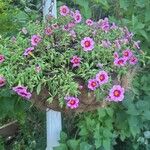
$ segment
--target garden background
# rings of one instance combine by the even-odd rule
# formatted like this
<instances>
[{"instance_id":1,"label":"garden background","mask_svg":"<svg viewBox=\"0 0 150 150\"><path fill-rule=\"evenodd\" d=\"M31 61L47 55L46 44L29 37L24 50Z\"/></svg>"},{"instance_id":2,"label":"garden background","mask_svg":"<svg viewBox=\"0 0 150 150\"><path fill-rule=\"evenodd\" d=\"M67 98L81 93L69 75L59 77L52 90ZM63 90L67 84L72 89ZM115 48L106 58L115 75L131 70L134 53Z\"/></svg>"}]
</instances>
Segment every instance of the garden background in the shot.
<instances>
[{"instance_id":1,"label":"garden background","mask_svg":"<svg viewBox=\"0 0 150 150\"><path fill-rule=\"evenodd\" d=\"M122 105L113 105L110 107L100 109L94 112L90 112L76 116L69 115L63 117L63 131L61 134L60 146L54 149L59 150L90 150L94 149L103 150L150 150L150 49L150 0L63 0L58 2L58 7L64 4L72 8L75 8L80 10L85 19L92 18L96 20L107 17L113 22L123 26L127 26L135 35L135 40L141 40L141 50L143 58L140 64L141 67L133 81L133 88L131 93L129 93ZM18 120L20 128L19 133L11 140L0 137L0 149L20 150L44 150L46 146L45 112L40 111L28 102L24 101L17 101L15 96L13 96L7 91L0 90L0 124L1 126L13 120ZM14 38L16 34L32 20L42 20L42 5L41 0L0 0L0 39L10 37Z\"/></svg>"}]
</instances>

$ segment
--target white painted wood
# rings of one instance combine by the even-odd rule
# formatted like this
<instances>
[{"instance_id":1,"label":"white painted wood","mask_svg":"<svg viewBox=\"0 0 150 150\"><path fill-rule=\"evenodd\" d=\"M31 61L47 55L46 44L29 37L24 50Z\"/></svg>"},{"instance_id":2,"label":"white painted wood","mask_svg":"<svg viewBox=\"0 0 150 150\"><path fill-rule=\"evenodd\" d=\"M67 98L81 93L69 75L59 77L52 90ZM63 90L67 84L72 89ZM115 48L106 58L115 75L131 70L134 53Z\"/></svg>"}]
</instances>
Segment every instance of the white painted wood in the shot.
<instances>
[{"instance_id":1,"label":"white painted wood","mask_svg":"<svg viewBox=\"0 0 150 150\"><path fill-rule=\"evenodd\" d=\"M60 136L60 133L62 129L62 123L61 116L61 112L59 112L47 109L46 116L47 133L47 146L46 150L53 150L53 146L54 147L59 145ZM43 7L43 15L45 21L45 16L48 15L49 11L50 3L51 5L51 0L42 0L45 1L45 5ZM53 6L52 13L51 15L55 17L57 17L56 0L54 0L54 4Z\"/></svg>"}]
</instances>

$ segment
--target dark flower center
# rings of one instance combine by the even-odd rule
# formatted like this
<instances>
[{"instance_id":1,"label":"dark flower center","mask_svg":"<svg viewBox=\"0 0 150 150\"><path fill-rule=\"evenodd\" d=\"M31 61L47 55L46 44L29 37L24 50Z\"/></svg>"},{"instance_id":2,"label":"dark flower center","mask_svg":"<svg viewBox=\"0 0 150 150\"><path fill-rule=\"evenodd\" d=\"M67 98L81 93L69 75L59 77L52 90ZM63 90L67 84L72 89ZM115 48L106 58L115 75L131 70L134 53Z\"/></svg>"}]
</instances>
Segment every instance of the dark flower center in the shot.
<instances>
[{"instance_id":1,"label":"dark flower center","mask_svg":"<svg viewBox=\"0 0 150 150\"><path fill-rule=\"evenodd\" d=\"M125 51L124 56L128 56L129 54L130 53L126 52Z\"/></svg>"},{"instance_id":2,"label":"dark flower center","mask_svg":"<svg viewBox=\"0 0 150 150\"><path fill-rule=\"evenodd\" d=\"M90 42L91 41L85 41L85 46L88 47L91 45Z\"/></svg>"},{"instance_id":3,"label":"dark flower center","mask_svg":"<svg viewBox=\"0 0 150 150\"><path fill-rule=\"evenodd\" d=\"M118 63L119 64L123 64L124 61L123 60L119 60Z\"/></svg>"},{"instance_id":4,"label":"dark flower center","mask_svg":"<svg viewBox=\"0 0 150 150\"><path fill-rule=\"evenodd\" d=\"M103 81L105 78L104 74L103 74L99 76L100 81Z\"/></svg>"},{"instance_id":5,"label":"dark flower center","mask_svg":"<svg viewBox=\"0 0 150 150\"><path fill-rule=\"evenodd\" d=\"M64 13L68 12L67 11L66 8L63 8L62 11Z\"/></svg>"},{"instance_id":6,"label":"dark flower center","mask_svg":"<svg viewBox=\"0 0 150 150\"><path fill-rule=\"evenodd\" d=\"M79 59L77 58L75 58L74 61L75 64L79 63Z\"/></svg>"},{"instance_id":7,"label":"dark flower center","mask_svg":"<svg viewBox=\"0 0 150 150\"><path fill-rule=\"evenodd\" d=\"M72 105L74 105L76 103L75 100L70 100L70 102L68 102Z\"/></svg>"},{"instance_id":8,"label":"dark flower center","mask_svg":"<svg viewBox=\"0 0 150 150\"><path fill-rule=\"evenodd\" d=\"M92 87L94 87L98 84L97 83L93 81L91 84Z\"/></svg>"},{"instance_id":9,"label":"dark flower center","mask_svg":"<svg viewBox=\"0 0 150 150\"><path fill-rule=\"evenodd\" d=\"M4 82L4 80L0 80L0 84L3 84Z\"/></svg>"},{"instance_id":10,"label":"dark flower center","mask_svg":"<svg viewBox=\"0 0 150 150\"><path fill-rule=\"evenodd\" d=\"M115 90L114 92L114 96L117 97L119 97L121 93L119 90Z\"/></svg>"}]
</instances>

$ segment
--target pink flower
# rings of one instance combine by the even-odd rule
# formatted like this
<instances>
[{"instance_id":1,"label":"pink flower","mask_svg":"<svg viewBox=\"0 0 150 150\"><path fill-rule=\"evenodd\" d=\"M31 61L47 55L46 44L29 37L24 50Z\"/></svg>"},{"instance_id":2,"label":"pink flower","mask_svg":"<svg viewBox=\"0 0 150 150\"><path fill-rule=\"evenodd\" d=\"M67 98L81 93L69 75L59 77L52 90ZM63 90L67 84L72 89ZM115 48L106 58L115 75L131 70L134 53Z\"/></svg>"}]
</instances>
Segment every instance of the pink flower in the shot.
<instances>
[{"instance_id":1,"label":"pink flower","mask_svg":"<svg viewBox=\"0 0 150 150\"><path fill-rule=\"evenodd\" d=\"M92 21L94 20L88 19L87 18L86 23L88 26L92 26L94 22Z\"/></svg>"},{"instance_id":2,"label":"pink flower","mask_svg":"<svg viewBox=\"0 0 150 150\"><path fill-rule=\"evenodd\" d=\"M132 39L133 35L133 33L131 31L130 33L127 27L125 27L123 31L124 31L125 37L127 39L130 41Z\"/></svg>"},{"instance_id":3,"label":"pink flower","mask_svg":"<svg viewBox=\"0 0 150 150\"><path fill-rule=\"evenodd\" d=\"M52 28L51 27L47 27L45 30L45 34L47 35L51 35L53 32Z\"/></svg>"},{"instance_id":4,"label":"pink flower","mask_svg":"<svg viewBox=\"0 0 150 150\"><path fill-rule=\"evenodd\" d=\"M115 53L113 54L115 59L119 58L119 54L117 52L113 52Z\"/></svg>"},{"instance_id":5,"label":"pink flower","mask_svg":"<svg viewBox=\"0 0 150 150\"><path fill-rule=\"evenodd\" d=\"M31 38L31 45L33 46L37 46L41 41L41 37L38 35L33 35Z\"/></svg>"},{"instance_id":6,"label":"pink flower","mask_svg":"<svg viewBox=\"0 0 150 150\"><path fill-rule=\"evenodd\" d=\"M14 92L15 92L20 96L24 98L29 100L31 98L32 94L29 92L28 92L26 87L22 86L17 86L12 88Z\"/></svg>"},{"instance_id":7,"label":"pink flower","mask_svg":"<svg viewBox=\"0 0 150 150\"><path fill-rule=\"evenodd\" d=\"M114 85L110 91L109 94L109 101L111 101L118 102L123 100L124 98L124 88L123 88L119 85Z\"/></svg>"},{"instance_id":8,"label":"pink flower","mask_svg":"<svg viewBox=\"0 0 150 150\"><path fill-rule=\"evenodd\" d=\"M6 83L6 81L4 77L0 76L0 87L3 87Z\"/></svg>"},{"instance_id":9,"label":"pink flower","mask_svg":"<svg viewBox=\"0 0 150 150\"><path fill-rule=\"evenodd\" d=\"M140 42L141 41L134 41L133 47L139 49L140 49L140 44L139 46Z\"/></svg>"},{"instance_id":10,"label":"pink flower","mask_svg":"<svg viewBox=\"0 0 150 150\"><path fill-rule=\"evenodd\" d=\"M95 79L90 79L88 82L88 88L91 90L97 90L95 89L99 86L97 80Z\"/></svg>"},{"instance_id":11,"label":"pink flower","mask_svg":"<svg viewBox=\"0 0 150 150\"><path fill-rule=\"evenodd\" d=\"M31 54L34 49L34 47L30 47L26 49L25 50L23 54L25 56L29 56L27 55Z\"/></svg>"},{"instance_id":12,"label":"pink flower","mask_svg":"<svg viewBox=\"0 0 150 150\"><path fill-rule=\"evenodd\" d=\"M111 45L110 41L108 40L102 40L102 46L105 48L109 48Z\"/></svg>"},{"instance_id":13,"label":"pink flower","mask_svg":"<svg viewBox=\"0 0 150 150\"><path fill-rule=\"evenodd\" d=\"M123 53L123 57L127 59L127 60L133 55L131 50L127 49L122 52Z\"/></svg>"},{"instance_id":14,"label":"pink flower","mask_svg":"<svg viewBox=\"0 0 150 150\"><path fill-rule=\"evenodd\" d=\"M132 65L135 65L138 61L138 59L134 56L133 56L129 59L129 63Z\"/></svg>"},{"instance_id":15,"label":"pink flower","mask_svg":"<svg viewBox=\"0 0 150 150\"><path fill-rule=\"evenodd\" d=\"M71 59L71 63L73 64L73 67L79 67L80 66L81 58L77 56L73 56Z\"/></svg>"},{"instance_id":16,"label":"pink flower","mask_svg":"<svg viewBox=\"0 0 150 150\"><path fill-rule=\"evenodd\" d=\"M100 23L100 27L103 31L108 32L110 28L110 27L109 23L108 18L104 18L104 20L101 20Z\"/></svg>"},{"instance_id":17,"label":"pink flower","mask_svg":"<svg viewBox=\"0 0 150 150\"><path fill-rule=\"evenodd\" d=\"M119 49L121 49L121 45L120 40L116 39L118 40L115 40L115 47Z\"/></svg>"},{"instance_id":18,"label":"pink flower","mask_svg":"<svg viewBox=\"0 0 150 150\"><path fill-rule=\"evenodd\" d=\"M73 28L75 25L75 23L73 22L69 22L68 25L69 28Z\"/></svg>"},{"instance_id":19,"label":"pink flower","mask_svg":"<svg viewBox=\"0 0 150 150\"><path fill-rule=\"evenodd\" d=\"M72 29L69 33L71 34L68 34L74 38L76 38L76 32L73 30Z\"/></svg>"},{"instance_id":20,"label":"pink flower","mask_svg":"<svg viewBox=\"0 0 150 150\"><path fill-rule=\"evenodd\" d=\"M0 63L4 62L5 60L5 59L4 55L0 55Z\"/></svg>"},{"instance_id":21,"label":"pink flower","mask_svg":"<svg viewBox=\"0 0 150 150\"><path fill-rule=\"evenodd\" d=\"M64 5L60 7L60 14L63 16L67 16L68 15L70 10L69 9L66 5Z\"/></svg>"},{"instance_id":22,"label":"pink flower","mask_svg":"<svg viewBox=\"0 0 150 150\"><path fill-rule=\"evenodd\" d=\"M107 72L103 71L100 71L96 76L96 78L97 82L101 85L107 83L108 81L108 77L109 79Z\"/></svg>"},{"instance_id":23,"label":"pink flower","mask_svg":"<svg viewBox=\"0 0 150 150\"><path fill-rule=\"evenodd\" d=\"M82 17L79 11L76 11L73 15L73 17L75 21L75 23L80 23L82 19Z\"/></svg>"},{"instance_id":24,"label":"pink flower","mask_svg":"<svg viewBox=\"0 0 150 150\"><path fill-rule=\"evenodd\" d=\"M65 98L67 101L67 106L72 109L76 109L79 105L79 99L76 97L74 97L70 96L72 97L69 96Z\"/></svg>"},{"instance_id":25,"label":"pink flower","mask_svg":"<svg viewBox=\"0 0 150 150\"><path fill-rule=\"evenodd\" d=\"M58 29L59 27L57 23L51 25L52 27L52 29Z\"/></svg>"},{"instance_id":26,"label":"pink flower","mask_svg":"<svg viewBox=\"0 0 150 150\"><path fill-rule=\"evenodd\" d=\"M26 28L24 26L21 31L22 31L22 33L26 35L28 32Z\"/></svg>"},{"instance_id":27,"label":"pink flower","mask_svg":"<svg viewBox=\"0 0 150 150\"><path fill-rule=\"evenodd\" d=\"M119 67L124 66L126 65L127 59L123 57L119 57L121 58L116 58L114 61L114 65Z\"/></svg>"},{"instance_id":28,"label":"pink flower","mask_svg":"<svg viewBox=\"0 0 150 150\"><path fill-rule=\"evenodd\" d=\"M111 28L110 26L110 29L114 30L118 29L118 25L117 27L116 25L113 21Z\"/></svg>"},{"instance_id":29,"label":"pink flower","mask_svg":"<svg viewBox=\"0 0 150 150\"><path fill-rule=\"evenodd\" d=\"M82 46L84 51L89 51L93 50L94 46L95 43L94 43L93 39L89 37L85 37L81 42L81 46Z\"/></svg>"}]
</instances>

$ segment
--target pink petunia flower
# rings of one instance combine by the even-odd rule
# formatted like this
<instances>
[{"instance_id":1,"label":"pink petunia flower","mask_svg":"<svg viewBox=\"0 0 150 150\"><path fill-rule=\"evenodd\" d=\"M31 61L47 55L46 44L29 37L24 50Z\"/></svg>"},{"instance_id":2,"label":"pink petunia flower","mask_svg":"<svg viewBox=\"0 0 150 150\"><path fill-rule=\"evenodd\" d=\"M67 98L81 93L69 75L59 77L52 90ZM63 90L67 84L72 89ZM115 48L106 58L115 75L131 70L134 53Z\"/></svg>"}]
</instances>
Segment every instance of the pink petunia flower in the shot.
<instances>
[{"instance_id":1,"label":"pink petunia flower","mask_svg":"<svg viewBox=\"0 0 150 150\"><path fill-rule=\"evenodd\" d=\"M5 59L4 55L0 55L0 63L4 62L5 60Z\"/></svg>"},{"instance_id":2,"label":"pink petunia flower","mask_svg":"<svg viewBox=\"0 0 150 150\"><path fill-rule=\"evenodd\" d=\"M114 61L114 65L119 67L124 66L126 65L127 59L123 57L119 57L121 58L116 58Z\"/></svg>"},{"instance_id":3,"label":"pink petunia flower","mask_svg":"<svg viewBox=\"0 0 150 150\"><path fill-rule=\"evenodd\" d=\"M79 67L80 66L81 58L77 56L73 56L71 59L71 63L73 64L73 67Z\"/></svg>"},{"instance_id":4,"label":"pink petunia flower","mask_svg":"<svg viewBox=\"0 0 150 150\"><path fill-rule=\"evenodd\" d=\"M116 39L118 40L115 40L115 46L117 49L121 49L121 45L120 40Z\"/></svg>"},{"instance_id":5,"label":"pink petunia flower","mask_svg":"<svg viewBox=\"0 0 150 150\"><path fill-rule=\"evenodd\" d=\"M94 22L92 21L94 20L88 19L87 18L86 23L88 26L92 26Z\"/></svg>"},{"instance_id":6,"label":"pink petunia flower","mask_svg":"<svg viewBox=\"0 0 150 150\"><path fill-rule=\"evenodd\" d=\"M100 27L103 31L108 32L110 28L110 27L109 23L108 18L104 18L104 19L100 21Z\"/></svg>"},{"instance_id":7,"label":"pink petunia flower","mask_svg":"<svg viewBox=\"0 0 150 150\"><path fill-rule=\"evenodd\" d=\"M105 48L109 48L111 45L110 41L108 40L102 40L102 46Z\"/></svg>"},{"instance_id":8,"label":"pink petunia flower","mask_svg":"<svg viewBox=\"0 0 150 150\"><path fill-rule=\"evenodd\" d=\"M31 38L31 45L33 46L37 46L41 41L41 37L38 35L33 35Z\"/></svg>"},{"instance_id":9,"label":"pink petunia flower","mask_svg":"<svg viewBox=\"0 0 150 150\"><path fill-rule=\"evenodd\" d=\"M75 21L75 23L80 23L82 19L82 17L79 11L77 10L73 15L73 17Z\"/></svg>"},{"instance_id":10,"label":"pink petunia flower","mask_svg":"<svg viewBox=\"0 0 150 150\"><path fill-rule=\"evenodd\" d=\"M23 54L25 56L27 56L31 54L34 49L34 47L30 47L26 49L25 50Z\"/></svg>"},{"instance_id":11,"label":"pink petunia flower","mask_svg":"<svg viewBox=\"0 0 150 150\"><path fill-rule=\"evenodd\" d=\"M69 21L68 26L70 29L74 27L75 25L75 23L74 22L70 22Z\"/></svg>"},{"instance_id":12,"label":"pink petunia flower","mask_svg":"<svg viewBox=\"0 0 150 150\"><path fill-rule=\"evenodd\" d=\"M96 90L96 89L99 85L96 79L90 79L88 82L88 88L91 90Z\"/></svg>"},{"instance_id":13,"label":"pink petunia flower","mask_svg":"<svg viewBox=\"0 0 150 150\"><path fill-rule=\"evenodd\" d=\"M63 16L67 16L68 15L70 11L69 8L65 5L64 5L60 7L60 14Z\"/></svg>"},{"instance_id":14,"label":"pink petunia flower","mask_svg":"<svg viewBox=\"0 0 150 150\"><path fill-rule=\"evenodd\" d=\"M118 29L118 25L117 27L116 25L113 21L111 28L110 26L110 29L114 30Z\"/></svg>"},{"instance_id":15,"label":"pink petunia flower","mask_svg":"<svg viewBox=\"0 0 150 150\"><path fill-rule=\"evenodd\" d=\"M52 29L58 29L59 27L60 26L56 23L51 25L52 27Z\"/></svg>"},{"instance_id":16,"label":"pink petunia flower","mask_svg":"<svg viewBox=\"0 0 150 150\"><path fill-rule=\"evenodd\" d=\"M96 80L98 81L99 85L101 85L107 83L109 78L108 75L106 71L101 71L97 74L96 75Z\"/></svg>"},{"instance_id":17,"label":"pink petunia flower","mask_svg":"<svg viewBox=\"0 0 150 150\"><path fill-rule=\"evenodd\" d=\"M28 92L26 87L22 86L17 86L12 88L14 92L18 93L17 94L23 98L28 99L28 101L31 97L33 95L29 92Z\"/></svg>"},{"instance_id":18,"label":"pink petunia flower","mask_svg":"<svg viewBox=\"0 0 150 150\"><path fill-rule=\"evenodd\" d=\"M114 52L113 56L114 56L115 59L119 58L119 56L118 52Z\"/></svg>"},{"instance_id":19,"label":"pink petunia flower","mask_svg":"<svg viewBox=\"0 0 150 150\"><path fill-rule=\"evenodd\" d=\"M124 98L124 88L119 85L115 85L111 88L113 89L110 89L109 96L109 101L111 101L118 102L123 100Z\"/></svg>"},{"instance_id":20,"label":"pink petunia flower","mask_svg":"<svg viewBox=\"0 0 150 150\"><path fill-rule=\"evenodd\" d=\"M123 30L125 35L125 39L126 37L130 42L131 38L132 40L133 34L131 31L130 33L127 27L126 26Z\"/></svg>"},{"instance_id":21,"label":"pink petunia flower","mask_svg":"<svg viewBox=\"0 0 150 150\"><path fill-rule=\"evenodd\" d=\"M4 77L0 76L0 87L3 87L6 83L6 81Z\"/></svg>"},{"instance_id":22,"label":"pink petunia flower","mask_svg":"<svg viewBox=\"0 0 150 150\"><path fill-rule=\"evenodd\" d=\"M137 64L138 60L135 56L133 56L129 59L129 63L132 65L133 65Z\"/></svg>"},{"instance_id":23,"label":"pink petunia flower","mask_svg":"<svg viewBox=\"0 0 150 150\"><path fill-rule=\"evenodd\" d=\"M81 42L81 46L82 46L84 51L90 51L94 49L94 44L95 44L92 38L88 37L85 37Z\"/></svg>"},{"instance_id":24,"label":"pink petunia flower","mask_svg":"<svg viewBox=\"0 0 150 150\"><path fill-rule=\"evenodd\" d=\"M127 59L128 60L133 54L131 50L129 49L127 49L122 52L123 53L123 57Z\"/></svg>"},{"instance_id":25,"label":"pink petunia flower","mask_svg":"<svg viewBox=\"0 0 150 150\"><path fill-rule=\"evenodd\" d=\"M72 109L74 109L78 108L79 104L79 99L76 97L74 97L70 96L72 97L69 96L65 98L67 101L67 106Z\"/></svg>"},{"instance_id":26,"label":"pink petunia flower","mask_svg":"<svg viewBox=\"0 0 150 150\"><path fill-rule=\"evenodd\" d=\"M51 27L47 27L45 30L45 34L47 35L51 35L53 32L52 28Z\"/></svg>"}]
</instances>

